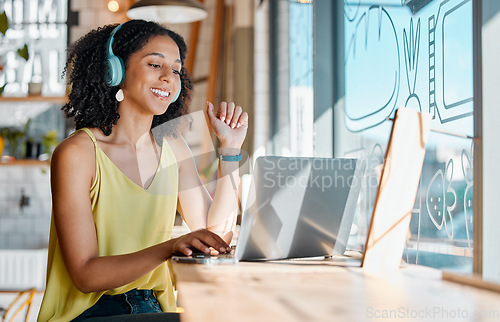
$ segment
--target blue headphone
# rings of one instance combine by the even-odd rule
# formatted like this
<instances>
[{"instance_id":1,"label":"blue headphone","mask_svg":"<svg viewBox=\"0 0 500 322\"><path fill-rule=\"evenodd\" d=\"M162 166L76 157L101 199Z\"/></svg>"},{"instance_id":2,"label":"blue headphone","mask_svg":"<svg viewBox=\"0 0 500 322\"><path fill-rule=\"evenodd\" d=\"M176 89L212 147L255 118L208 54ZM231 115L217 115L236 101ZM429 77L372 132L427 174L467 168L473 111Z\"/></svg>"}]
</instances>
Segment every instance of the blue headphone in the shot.
<instances>
[{"instance_id":1,"label":"blue headphone","mask_svg":"<svg viewBox=\"0 0 500 322\"><path fill-rule=\"evenodd\" d=\"M121 24L115 28L112 32L107 42L106 49L107 47L107 55L108 71L105 77L106 83L111 87L120 85L124 81L125 75L125 66L123 60L118 56L113 53L112 47L114 40L114 36L117 31L124 25Z\"/></svg>"},{"instance_id":2,"label":"blue headphone","mask_svg":"<svg viewBox=\"0 0 500 322\"><path fill-rule=\"evenodd\" d=\"M106 82L110 87L117 86L122 84L125 78L125 66L123 60L118 56L113 53L112 47L114 40L114 35L126 22L116 27L111 33L106 45L107 51L107 57L108 71L105 77ZM175 102L179 97L182 89L179 89L171 103Z\"/></svg>"}]
</instances>

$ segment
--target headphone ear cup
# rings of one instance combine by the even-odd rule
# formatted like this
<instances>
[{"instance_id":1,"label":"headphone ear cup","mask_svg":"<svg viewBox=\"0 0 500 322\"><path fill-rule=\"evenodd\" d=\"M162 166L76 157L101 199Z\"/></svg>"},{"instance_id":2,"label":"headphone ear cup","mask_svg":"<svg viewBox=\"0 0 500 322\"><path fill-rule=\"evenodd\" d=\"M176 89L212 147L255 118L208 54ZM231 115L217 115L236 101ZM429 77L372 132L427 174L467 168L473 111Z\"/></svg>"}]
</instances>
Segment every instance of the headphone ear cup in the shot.
<instances>
[{"instance_id":1,"label":"headphone ear cup","mask_svg":"<svg viewBox=\"0 0 500 322\"><path fill-rule=\"evenodd\" d=\"M179 98L181 91L181 89L179 89L171 103L173 103Z\"/></svg>"},{"instance_id":2,"label":"headphone ear cup","mask_svg":"<svg viewBox=\"0 0 500 322\"><path fill-rule=\"evenodd\" d=\"M121 58L117 56L113 55L107 59L108 65L108 73L106 79L107 84L110 86L117 86L121 84L124 80L125 76L125 69L124 64Z\"/></svg>"}]
</instances>

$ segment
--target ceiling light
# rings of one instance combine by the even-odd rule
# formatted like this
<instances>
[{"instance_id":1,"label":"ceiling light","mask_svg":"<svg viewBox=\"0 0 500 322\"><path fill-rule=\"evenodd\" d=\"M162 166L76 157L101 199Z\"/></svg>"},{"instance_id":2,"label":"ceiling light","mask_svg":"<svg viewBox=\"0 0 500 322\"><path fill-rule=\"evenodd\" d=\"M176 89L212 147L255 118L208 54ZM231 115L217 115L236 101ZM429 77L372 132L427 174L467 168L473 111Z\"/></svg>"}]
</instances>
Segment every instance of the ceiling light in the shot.
<instances>
[{"instance_id":1,"label":"ceiling light","mask_svg":"<svg viewBox=\"0 0 500 322\"><path fill-rule=\"evenodd\" d=\"M207 17L208 13L205 7L196 0L140 0L131 6L127 13L127 16L132 19L140 19L172 24L179 23L187 23L201 20Z\"/></svg>"},{"instance_id":2,"label":"ceiling light","mask_svg":"<svg viewBox=\"0 0 500 322\"><path fill-rule=\"evenodd\" d=\"M118 2L119 1L113 0L111 1L109 1L107 5L109 11L113 12L117 12L120 8L120 6Z\"/></svg>"}]
</instances>

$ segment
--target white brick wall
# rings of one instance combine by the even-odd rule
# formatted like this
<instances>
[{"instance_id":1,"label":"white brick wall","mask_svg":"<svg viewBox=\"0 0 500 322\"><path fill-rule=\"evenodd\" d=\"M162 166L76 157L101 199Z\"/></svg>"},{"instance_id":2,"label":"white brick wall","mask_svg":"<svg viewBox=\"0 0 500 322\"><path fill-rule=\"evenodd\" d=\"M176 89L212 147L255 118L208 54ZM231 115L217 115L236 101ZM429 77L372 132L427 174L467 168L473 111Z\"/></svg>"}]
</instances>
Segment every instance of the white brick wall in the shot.
<instances>
[{"instance_id":1,"label":"white brick wall","mask_svg":"<svg viewBox=\"0 0 500 322\"><path fill-rule=\"evenodd\" d=\"M48 166L44 165L40 166L0 165L0 249L35 249L47 247L50 223L51 209L50 176ZM21 209L20 202L23 189L25 196L29 197L29 205Z\"/></svg>"},{"instance_id":2,"label":"white brick wall","mask_svg":"<svg viewBox=\"0 0 500 322\"><path fill-rule=\"evenodd\" d=\"M124 0L117 0L120 5L120 10L116 13L110 12L107 8L107 0L71 0L71 10L79 13L79 26L72 26L70 33L70 41L73 42L91 30L104 25L120 23L124 22L126 19L125 11L128 7L128 1Z\"/></svg>"}]
</instances>

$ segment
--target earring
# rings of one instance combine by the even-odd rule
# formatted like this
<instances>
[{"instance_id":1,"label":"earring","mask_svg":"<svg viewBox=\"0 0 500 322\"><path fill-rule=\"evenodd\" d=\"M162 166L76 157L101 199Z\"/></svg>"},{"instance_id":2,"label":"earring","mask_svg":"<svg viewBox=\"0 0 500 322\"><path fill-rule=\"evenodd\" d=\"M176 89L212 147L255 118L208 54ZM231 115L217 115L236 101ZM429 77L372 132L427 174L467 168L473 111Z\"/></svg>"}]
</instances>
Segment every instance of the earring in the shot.
<instances>
[{"instance_id":1,"label":"earring","mask_svg":"<svg viewBox=\"0 0 500 322\"><path fill-rule=\"evenodd\" d=\"M124 98L124 94L122 89L119 89L116 94L115 97L118 102L122 102Z\"/></svg>"}]
</instances>

